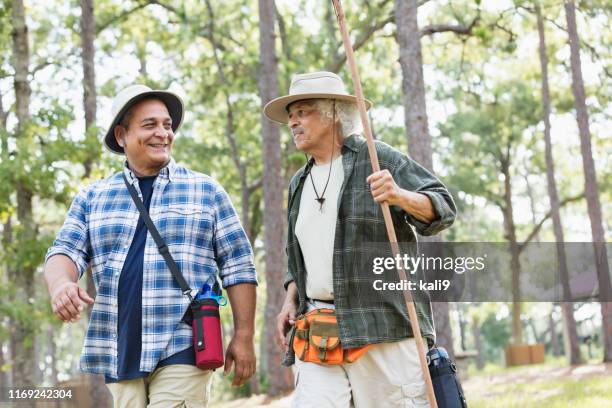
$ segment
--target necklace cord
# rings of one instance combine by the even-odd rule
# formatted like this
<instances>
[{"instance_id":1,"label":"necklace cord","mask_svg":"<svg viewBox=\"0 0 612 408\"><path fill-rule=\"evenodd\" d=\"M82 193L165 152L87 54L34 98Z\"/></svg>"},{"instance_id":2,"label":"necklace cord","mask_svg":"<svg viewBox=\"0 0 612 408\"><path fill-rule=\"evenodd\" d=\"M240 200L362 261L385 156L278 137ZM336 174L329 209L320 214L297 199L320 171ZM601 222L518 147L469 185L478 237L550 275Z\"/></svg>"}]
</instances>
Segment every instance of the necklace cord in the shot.
<instances>
[{"instance_id":1,"label":"necklace cord","mask_svg":"<svg viewBox=\"0 0 612 408\"><path fill-rule=\"evenodd\" d=\"M332 123L332 145L330 162L328 176L323 190L320 196L319 195L314 182L312 174L312 169L309 173L312 185L315 193L316 199L315 199L320 205L320 211L322 211L322 207L325 200L324 196L330 180L333 162L334 149L335 145L336 129L336 101L334 98L333 102Z\"/></svg>"}]
</instances>

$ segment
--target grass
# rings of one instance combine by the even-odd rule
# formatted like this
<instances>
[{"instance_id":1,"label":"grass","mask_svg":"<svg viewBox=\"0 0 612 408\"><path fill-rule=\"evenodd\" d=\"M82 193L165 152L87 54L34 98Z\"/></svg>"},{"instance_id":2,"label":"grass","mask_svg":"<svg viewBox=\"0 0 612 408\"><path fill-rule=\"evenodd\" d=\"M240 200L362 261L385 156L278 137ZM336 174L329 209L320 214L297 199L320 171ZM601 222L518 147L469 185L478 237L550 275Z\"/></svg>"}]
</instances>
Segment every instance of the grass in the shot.
<instances>
[{"instance_id":1,"label":"grass","mask_svg":"<svg viewBox=\"0 0 612 408\"><path fill-rule=\"evenodd\" d=\"M469 377L476 376L506 374L521 371L530 366L520 366L508 367L495 363L487 362L482 370L478 370L474 362L470 361L467 369ZM561 356L557 357L546 355L546 363L535 366L535 367L550 368L558 368L567 366L566 358ZM593 361L594 364L599 361Z\"/></svg>"},{"instance_id":2,"label":"grass","mask_svg":"<svg viewBox=\"0 0 612 408\"><path fill-rule=\"evenodd\" d=\"M467 394L470 408L533 408L537 407L556 408L571 408L575 407L604 408L612 406L612 377L607 376L582 379L560 379L542 380L530 383L516 383L498 384L488 387L477 395Z\"/></svg>"},{"instance_id":3,"label":"grass","mask_svg":"<svg viewBox=\"0 0 612 408\"><path fill-rule=\"evenodd\" d=\"M471 364L468 368L469 377L463 384L467 399L470 408L542 408L572 408L576 407L603 408L612 407L612 366L608 365L605 371L599 360L588 361L590 364L574 369L569 368L564 357L553 357L547 354L545 363L537 365L520 366L507 368L497 364L487 364L483 370L477 371Z\"/></svg>"}]
</instances>

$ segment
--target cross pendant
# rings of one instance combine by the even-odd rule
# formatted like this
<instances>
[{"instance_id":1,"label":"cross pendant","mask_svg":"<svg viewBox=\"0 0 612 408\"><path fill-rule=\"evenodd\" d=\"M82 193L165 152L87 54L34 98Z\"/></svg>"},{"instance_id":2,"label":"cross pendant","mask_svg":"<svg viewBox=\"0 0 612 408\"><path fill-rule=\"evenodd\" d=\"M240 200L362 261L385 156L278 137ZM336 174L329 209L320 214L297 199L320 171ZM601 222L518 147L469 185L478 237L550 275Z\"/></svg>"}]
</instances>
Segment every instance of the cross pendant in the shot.
<instances>
[{"instance_id":1,"label":"cross pendant","mask_svg":"<svg viewBox=\"0 0 612 408\"><path fill-rule=\"evenodd\" d=\"M320 212L322 212L322 207L324 203L325 199L326 198L322 197L320 198L315 198L315 200L319 203L320 207Z\"/></svg>"}]
</instances>

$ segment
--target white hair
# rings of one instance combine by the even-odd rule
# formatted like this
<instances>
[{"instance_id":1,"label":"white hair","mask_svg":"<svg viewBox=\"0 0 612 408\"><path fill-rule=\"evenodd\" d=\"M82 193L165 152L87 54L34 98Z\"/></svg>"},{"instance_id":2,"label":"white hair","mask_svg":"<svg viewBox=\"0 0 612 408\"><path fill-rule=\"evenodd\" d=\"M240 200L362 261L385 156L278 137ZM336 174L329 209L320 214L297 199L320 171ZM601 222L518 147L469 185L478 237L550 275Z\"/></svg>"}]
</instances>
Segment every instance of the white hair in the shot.
<instances>
[{"instance_id":1,"label":"white hair","mask_svg":"<svg viewBox=\"0 0 612 408\"><path fill-rule=\"evenodd\" d=\"M358 108L356 103L347 101L328 99L313 99L313 106L320 112L322 116L332 119L334 102L335 101L336 114L340 122L341 133L344 138L348 137L354 134L358 134L363 132L363 128Z\"/></svg>"}]
</instances>

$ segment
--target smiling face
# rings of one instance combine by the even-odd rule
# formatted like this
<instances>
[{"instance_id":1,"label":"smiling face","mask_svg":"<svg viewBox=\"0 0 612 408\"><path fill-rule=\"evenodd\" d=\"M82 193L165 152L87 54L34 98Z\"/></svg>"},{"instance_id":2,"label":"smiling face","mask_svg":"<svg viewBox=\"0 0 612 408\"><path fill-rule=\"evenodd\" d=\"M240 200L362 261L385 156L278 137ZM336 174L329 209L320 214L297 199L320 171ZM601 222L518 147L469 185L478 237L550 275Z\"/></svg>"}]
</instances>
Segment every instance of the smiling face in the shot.
<instances>
[{"instance_id":1,"label":"smiling face","mask_svg":"<svg viewBox=\"0 0 612 408\"><path fill-rule=\"evenodd\" d=\"M296 148L305 153L311 155L315 155L323 153L331 148L332 123L332 119L324 116L315 106L315 100L305 100L303 101L298 101L290 105L288 111L288 125L291 130Z\"/></svg>"},{"instance_id":2,"label":"smiling face","mask_svg":"<svg viewBox=\"0 0 612 408\"><path fill-rule=\"evenodd\" d=\"M172 128L172 120L165 104L157 99L146 99L134 105L125 116L128 120L127 129L122 125L118 125L115 129L115 136L119 145L123 147L131 170L139 176L149 176L157 174L170 160L174 135Z\"/></svg>"}]
</instances>

